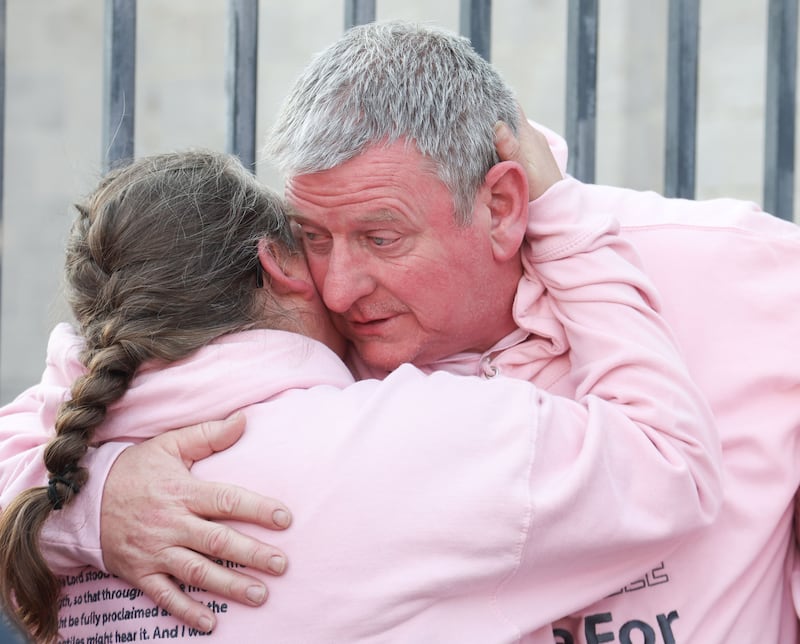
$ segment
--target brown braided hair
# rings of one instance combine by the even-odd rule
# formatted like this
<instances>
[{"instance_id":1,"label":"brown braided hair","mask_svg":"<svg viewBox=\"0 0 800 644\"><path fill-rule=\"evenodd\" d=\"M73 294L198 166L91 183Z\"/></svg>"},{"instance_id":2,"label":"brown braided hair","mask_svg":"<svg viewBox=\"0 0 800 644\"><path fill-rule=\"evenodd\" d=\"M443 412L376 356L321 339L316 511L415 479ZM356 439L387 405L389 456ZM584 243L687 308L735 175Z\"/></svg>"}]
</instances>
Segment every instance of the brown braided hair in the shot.
<instances>
[{"instance_id":1,"label":"brown braided hair","mask_svg":"<svg viewBox=\"0 0 800 644\"><path fill-rule=\"evenodd\" d=\"M85 342L81 357L87 372L73 383L70 398L60 406L55 423L55 436L46 447L44 457L51 485L31 489L21 494L0 514L0 600L7 611L38 640L48 642L57 638L59 581L48 567L39 548L39 533L51 511L71 502L89 476L79 462L90 446L95 429L103 422L109 406L123 396L139 367L146 362L180 360L221 335L267 325L266 317L286 315L271 301L265 289L258 289L257 240L267 237L289 251L296 249L283 200L259 184L233 156L203 150L148 156L107 174L85 203L76 206L78 212L66 250L66 277L69 303Z\"/></svg>"}]
</instances>

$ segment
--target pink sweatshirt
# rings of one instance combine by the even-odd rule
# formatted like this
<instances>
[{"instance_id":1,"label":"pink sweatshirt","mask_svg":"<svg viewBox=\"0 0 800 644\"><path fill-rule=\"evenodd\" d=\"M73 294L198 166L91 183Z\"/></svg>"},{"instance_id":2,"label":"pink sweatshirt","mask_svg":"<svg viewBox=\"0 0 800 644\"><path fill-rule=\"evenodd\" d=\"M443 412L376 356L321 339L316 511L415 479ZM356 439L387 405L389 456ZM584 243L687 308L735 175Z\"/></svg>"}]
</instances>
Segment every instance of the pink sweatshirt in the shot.
<instances>
[{"instance_id":1,"label":"pink sweatshirt","mask_svg":"<svg viewBox=\"0 0 800 644\"><path fill-rule=\"evenodd\" d=\"M227 337L164 370L144 369L121 402L113 407L97 438L131 441L244 408L249 430L233 448L194 465L197 476L244 485L283 499L294 512L294 525L284 533L241 527L289 552L291 569L281 579L269 578L271 601L262 609L245 608L199 590L194 594L222 614L213 637L222 641L331 642L381 641L490 642L552 642L551 620L603 597L640 570L675 550L678 539L709 523L718 509L716 430L705 403L689 379L661 318L647 305L657 301L649 281L623 257L631 254L608 217L559 229L544 220L538 235L542 280L560 298L543 324L563 331L558 349L578 393L574 401L516 379L457 378L444 372L426 376L407 364L382 381L367 380L354 384L344 366L326 348L306 338L277 331L256 331ZM160 638L188 639L192 633L170 617L160 615L137 590L88 569L66 576L60 620L65 641L137 641ZM78 341L65 325L53 332L44 383L26 392L0 416L0 440L4 461L18 464L12 473L3 465L3 490L16 478L35 479L36 462L16 460L7 447L11 435L47 437L53 414L77 371ZM96 517L82 514L76 507L52 515L44 540L68 558L86 539L91 553L97 551ZM613 319L613 334L603 327Z\"/></svg>"},{"instance_id":2,"label":"pink sweatshirt","mask_svg":"<svg viewBox=\"0 0 800 644\"><path fill-rule=\"evenodd\" d=\"M656 193L585 184L567 178L531 204L531 226L559 212L611 214L621 222L620 236L635 249L660 295L661 313L674 331L690 371L712 407L722 442L724 498L721 514L712 527L685 539L674 553L654 559L603 600L555 624L558 644L609 642L675 644L739 642L797 643L798 625L793 599L800 607L800 569L793 530L793 516L800 477L800 227L763 213L755 204L729 199L694 201L664 198ZM539 338L519 334L482 355L463 355L429 367L476 374L496 373L530 380L549 391L572 397L582 395L581 376L565 356L564 332L574 348L574 340L559 313L559 302L542 293L544 286L555 293L552 282L529 273L518 290L515 312L519 326ZM564 169L567 147L558 136L542 128ZM592 588L604 585L607 573L602 564L583 577ZM527 263L542 272L542 254L535 242L526 248ZM598 320L596 333L618 331L611 320ZM620 551L604 564L610 572L627 553ZM608 511L608 521L615 521L615 511ZM587 527L575 524L578 534Z\"/></svg>"}]
</instances>

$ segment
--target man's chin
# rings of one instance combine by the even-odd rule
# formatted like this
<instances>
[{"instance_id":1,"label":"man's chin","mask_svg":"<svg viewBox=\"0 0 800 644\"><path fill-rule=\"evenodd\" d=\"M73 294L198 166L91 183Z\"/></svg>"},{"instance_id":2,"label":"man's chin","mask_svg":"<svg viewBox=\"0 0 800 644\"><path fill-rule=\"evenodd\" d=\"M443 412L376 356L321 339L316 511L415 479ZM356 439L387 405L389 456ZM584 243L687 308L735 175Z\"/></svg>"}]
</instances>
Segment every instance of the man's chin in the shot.
<instances>
[{"instance_id":1,"label":"man's chin","mask_svg":"<svg viewBox=\"0 0 800 644\"><path fill-rule=\"evenodd\" d=\"M393 347L389 345L374 342L362 343L356 342L352 344L362 360L370 369L381 371L390 372L397 368L402 364L413 361L414 353L401 347Z\"/></svg>"}]
</instances>

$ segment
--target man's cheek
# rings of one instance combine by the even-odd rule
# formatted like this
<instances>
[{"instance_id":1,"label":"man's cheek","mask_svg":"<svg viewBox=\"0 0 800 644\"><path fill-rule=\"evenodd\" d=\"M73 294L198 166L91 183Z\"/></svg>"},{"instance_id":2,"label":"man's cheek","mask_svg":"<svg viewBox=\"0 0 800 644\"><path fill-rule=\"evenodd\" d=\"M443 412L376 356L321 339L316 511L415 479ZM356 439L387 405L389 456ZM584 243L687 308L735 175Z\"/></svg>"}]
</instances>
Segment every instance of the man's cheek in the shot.
<instances>
[{"instance_id":1,"label":"man's cheek","mask_svg":"<svg viewBox=\"0 0 800 644\"><path fill-rule=\"evenodd\" d=\"M347 339L352 341L354 339L353 334L348 324L344 319L342 315L330 312L331 319L336 329Z\"/></svg>"},{"instance_id":2,"label":"man's cheek","mask_svg":"<svg viewBox=\"0 0 800 644\"><path fill-rule=\"evenodd\" d=\"M306 254L307 262L313 283L319 292L321 293L326 279L328 266L326 262L312 253L311 254L307 252Z\"/></svg>"}]
</instances>

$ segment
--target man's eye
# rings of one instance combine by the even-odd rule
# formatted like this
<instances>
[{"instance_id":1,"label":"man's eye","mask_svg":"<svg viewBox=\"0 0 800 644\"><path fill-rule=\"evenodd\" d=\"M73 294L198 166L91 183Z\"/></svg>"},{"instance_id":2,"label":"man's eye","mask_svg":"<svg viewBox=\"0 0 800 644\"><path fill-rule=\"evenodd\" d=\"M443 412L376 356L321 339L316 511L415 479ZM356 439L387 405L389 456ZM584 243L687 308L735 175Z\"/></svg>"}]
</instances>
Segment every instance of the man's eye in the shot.
<instances>
[{"instance_id":1,"label":"man's eye","mask_svg":"<svg viewBox=\"0 0 800 644\"><path fill-rule=\"evenodd\" d=\"M327 240L329 237L326 233L320 232L303 228L302 231L302 237L306 242L318 244Z\"/></svg>"},{"instance_id":2,"label":"man's eye","mask_svg":"<svg viewBox=\"0 0 800 644\"><path fill-rule=\"evenodd\" d=\"M330 247L331 237L323 232L319 232L302 229L302 234L301 241L306 251L310 253L322 253L327 252Z\"/></svg>"},{"instance_id":3,"label":"man's eye","mask_svg":"<svg viewBox=\"0 0 800 644\"><path fill-rule=\"evenodd\" d=\"M393 245L400 239L396 236L368 235L367 238L371 244L377 247L387 247Z\"/></svg>"}]
</instances>

